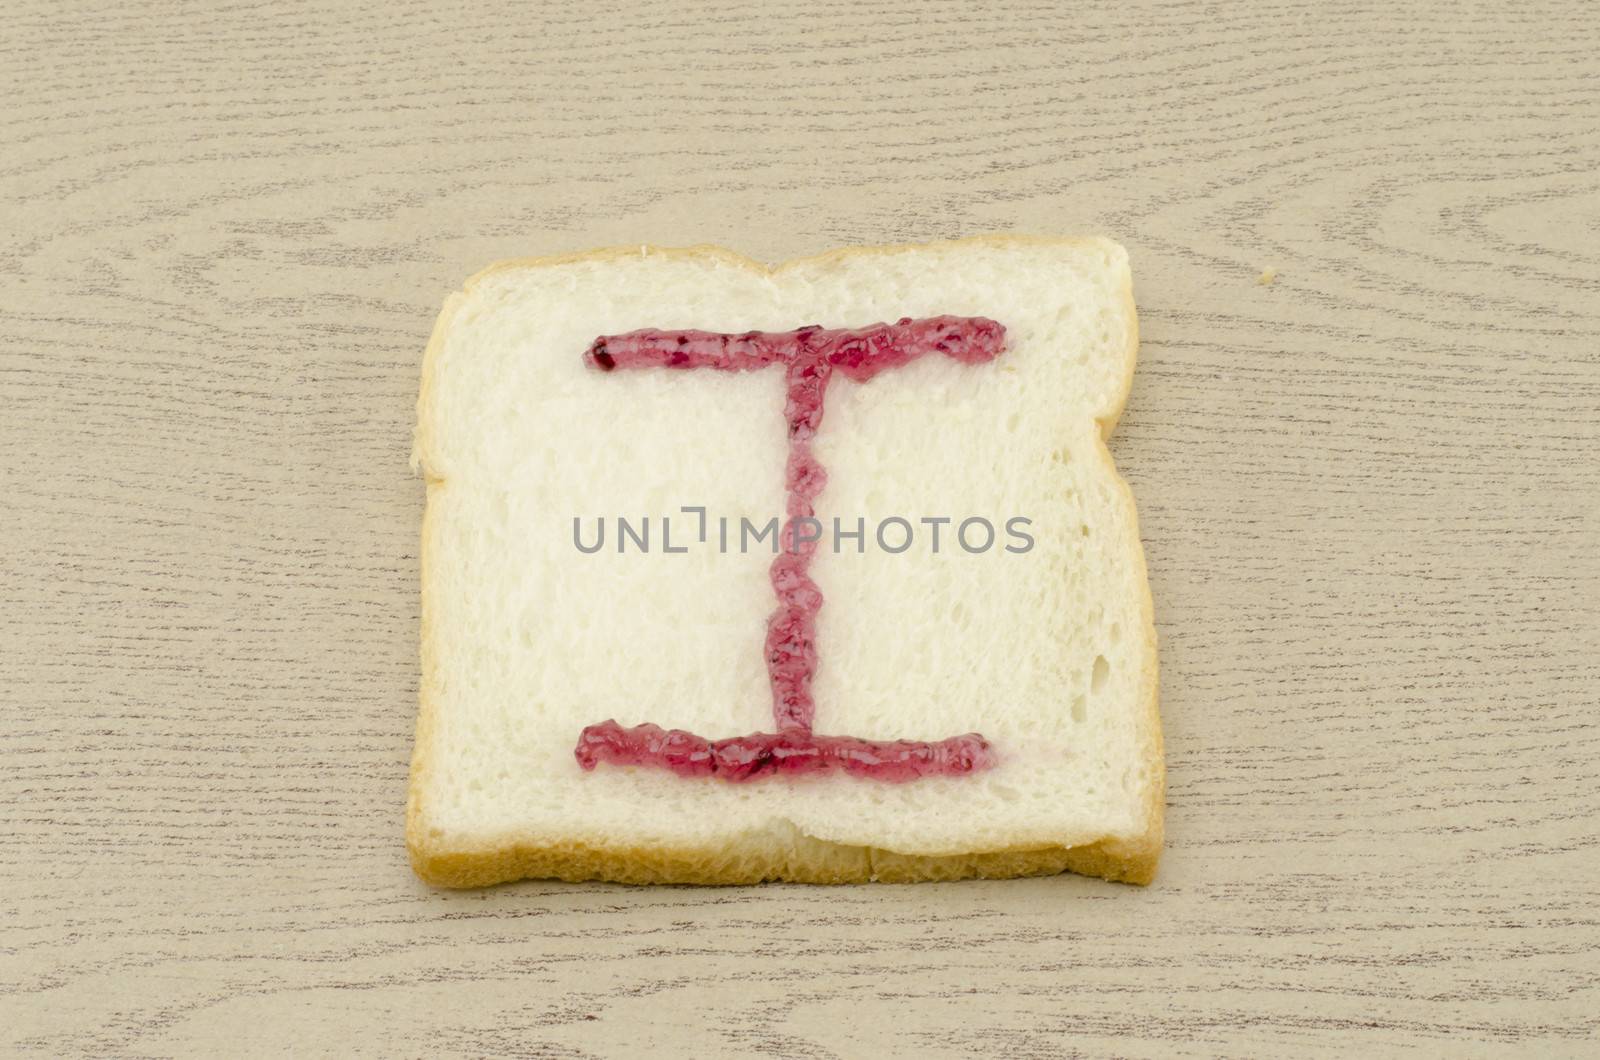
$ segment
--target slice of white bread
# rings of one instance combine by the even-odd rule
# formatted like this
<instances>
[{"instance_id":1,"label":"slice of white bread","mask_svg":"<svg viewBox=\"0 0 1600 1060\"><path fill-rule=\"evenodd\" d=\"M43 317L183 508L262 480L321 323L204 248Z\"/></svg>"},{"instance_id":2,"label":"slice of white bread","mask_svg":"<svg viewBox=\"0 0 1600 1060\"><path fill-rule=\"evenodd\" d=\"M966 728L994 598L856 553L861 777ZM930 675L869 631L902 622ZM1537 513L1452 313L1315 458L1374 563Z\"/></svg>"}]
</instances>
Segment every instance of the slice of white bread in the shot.
<instances>
[{"instance_id":1,"label":"slice of white bread","mask_svg":"<svg viewBox=\"0 0 1600 1060\"><path fill-rule=\"evenodd\" d=\"M525 877L692 883L902 881L1078 872L1143 884L1152 878L1161 846L1164 784L1152 609L1133 501L1104 444L1126 398L1138 343L1127 256L1112 241L992 238L918 246L852 249L767 268L724 250L635 248L493 265L445 302L424 360L414 463L425 473L421 700L406 826L414 870L433 885L474 886ZM784 511L784 371L595 371L582 355L596 337L649 328L733 332L852 327L942 314L990 317L1006 327L1006 350L989 365L928 356L865 383L833 382L813 449L829 474L816 508L822 522L867 520L866 549L819 547L810 570L825 599L817 624L816 732L888 740L983 734L998 756L992 770L895 784L838 774L733 782L603 763L587 772L573 758L579 732L606 719L681 728L714 739L773 730L763 639L774 604L768 547L718 549L716 519L762 523ZM967 552L952 541L956 522L1028 517L1032 550ZM913 523L914 547L896 555L877 548L872 529L892 515ZM652 520L652 550L617 552L615 517ZM574 518L591 546L598 519L609 523L605 548L586 555L574 543ZM949 517L936 555L922 518ZM706 507L709 545L698 544L698 518L680 507ZM662 551L661 516L672 521L675 553Z\"/></svg>"}]
</instances>

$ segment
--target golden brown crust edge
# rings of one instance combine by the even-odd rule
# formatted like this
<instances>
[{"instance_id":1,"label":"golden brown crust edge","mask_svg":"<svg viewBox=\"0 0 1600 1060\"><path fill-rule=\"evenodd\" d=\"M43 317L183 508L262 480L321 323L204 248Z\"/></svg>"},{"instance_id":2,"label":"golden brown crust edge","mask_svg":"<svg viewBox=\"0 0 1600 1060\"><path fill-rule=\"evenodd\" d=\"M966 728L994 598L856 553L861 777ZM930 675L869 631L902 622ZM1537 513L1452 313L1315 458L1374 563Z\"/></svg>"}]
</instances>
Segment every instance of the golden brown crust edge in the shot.
<instances>
[{"instance_id":1,"label":"golden brown crust edge","mask_svg":"<svg viewBox=\"0 0 1600 1060\"><path fill-rule=\"evenodd\" d=\"M525 878L648 884L730 885L770 882L825 884L878 882L899 883L1053 875L1065 871L1121 882L1148 884L1153 878L1159 853L1159 836L1152 842L1145 836L1136 844L1103 841L1085 846L932 857L922 857L807 838L796 844L792 856L758 859L731 857L723 850L616 848L577 843L547 846L520 845L471 851L430 850L413 842L410 846L411 865L421 879L434 886L457 888L478 887Z\"/></svg>"},{"instance_id":2,"label":"golden brown crust edge","mask_svg":"<svg viewBox=\"0 0 1600 1060\"><path fill-rule=\"evenodd\" d=\"M427 467L425 432L436 358L452 316L477 281L496 271L647 254L716 259L726 264L766 273L863 254L888 253L962 245L1040 245L1115 244L1097 237L1067 238L997 235L927 243L843 248L770 266L712 244L678 249L645 245L495 262L470 278L461 292L450 296L439 314L424 355L412 467L426 476L428 498L421 537L422 626L419 707L407 800L406 835L411 866L422 881L438 887L471 888L523 879L600 880L620 883L729 885L779 881L821 884L995 879L1073 873L1144 886L1153 880L1163 846L1165 793L1164 751L1159 712L1158 673L1152 599L1132 491L1116 469L1106 445L1128 397L1137 356L1138 328L1130 272L1123 290L1128 326L1125 341L1125 370L1114 408L1100 418L1100 455L1126 503L1137 573L1144 588L1141 610L1149 661L1142 676L1154 773L1149 790L1144 831L1134 838L1107 838L1091 844L941 856L917 856L802 837L790 857L729 861L724 851L611 847L579 843L544 845L518 843L478 850L432 849L421 820L420 795L434 721L430 683L432 649L427 601L431 552L428 529L434 491L445 482Z\"/></svg>"}]
</instances>

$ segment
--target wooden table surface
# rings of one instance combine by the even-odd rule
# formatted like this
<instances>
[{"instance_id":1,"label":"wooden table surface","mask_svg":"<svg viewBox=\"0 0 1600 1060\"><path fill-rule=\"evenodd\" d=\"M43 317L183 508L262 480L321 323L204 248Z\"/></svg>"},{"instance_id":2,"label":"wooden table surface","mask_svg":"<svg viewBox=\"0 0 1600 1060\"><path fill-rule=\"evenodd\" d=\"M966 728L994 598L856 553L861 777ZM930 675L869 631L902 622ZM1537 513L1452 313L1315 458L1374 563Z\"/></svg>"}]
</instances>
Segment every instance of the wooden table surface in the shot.
<instances>
[{"instance_id":1,"label":"wooden table surface","mask_svg":"<svg viewBox=\"0 0 1600 1060\"><path fill-rule=\"evenodd\" d=\"M1075 5L899 0L885 4L357 2L91 5L27 0L0 17L0 1047L0 1054L236 1055L257 1053L842 1056L1496 1053L1600 1056L1600 20L1586 3L1199 3ZM627 243L720 243L769 261L843 245L987 233L1109 233L1131 250L1143 328L1140 371L1113 452L1138 495L1159 623L1170 792L1167 858L1150 890L1074 878L908 887L652 889L525 883L476 893L436 893L410 876L402 843L402 811L417 685L419 483L406 468L420 355L441 300L492 259Z\"/></svg>"}]
</instances>

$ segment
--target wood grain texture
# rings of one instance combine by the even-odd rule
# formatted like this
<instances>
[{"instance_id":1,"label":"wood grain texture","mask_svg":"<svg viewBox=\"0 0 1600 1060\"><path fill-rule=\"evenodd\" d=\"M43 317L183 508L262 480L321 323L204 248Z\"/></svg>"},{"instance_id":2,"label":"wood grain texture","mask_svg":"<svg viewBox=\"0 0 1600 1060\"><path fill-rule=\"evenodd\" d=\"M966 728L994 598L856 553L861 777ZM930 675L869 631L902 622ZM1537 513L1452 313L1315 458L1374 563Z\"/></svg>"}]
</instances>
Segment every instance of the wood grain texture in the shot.
<instances>
[{"instance_id":1,"label":"wood grain texture","mask_svg":"<svg viewBox=\"0 0 1600 1060\"><path fill-rule=\"evenodd\" d=\"M371 2L95 5L25 0L0 9L0 897L0 1053L48 1055L445 1054L866 1056L1402 1053L1596 1055L1600 1010L1600 23L1588 3L1142 3L1083 5L896 0L884 4ZM718 242L761 258L994 231L1112 234L1132 251L1144 338L1140 371L1113 452L1139 498L1160 628L1169 770L1168 857L1149 891L1073 878L892 888L637 889L528 883L477 893L433 893L408 873L400 827L416 690L418 482L406 470L420 353L443 295L489 260L631 242Z\"/></svg>"}]
</instances>

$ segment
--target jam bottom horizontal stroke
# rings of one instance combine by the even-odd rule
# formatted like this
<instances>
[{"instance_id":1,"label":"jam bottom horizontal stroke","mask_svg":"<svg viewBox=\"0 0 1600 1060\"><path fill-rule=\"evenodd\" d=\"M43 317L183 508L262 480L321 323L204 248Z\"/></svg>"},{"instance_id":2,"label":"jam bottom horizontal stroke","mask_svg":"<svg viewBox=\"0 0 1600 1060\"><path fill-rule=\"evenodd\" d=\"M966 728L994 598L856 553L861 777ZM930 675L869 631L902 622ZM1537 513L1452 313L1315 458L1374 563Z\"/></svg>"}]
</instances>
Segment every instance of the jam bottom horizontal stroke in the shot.
<instances>
[{"instance_id":1,"label":"jam bottom horizontal stroke","mask_svg":"<svg viewBox=\"0 0 1600 1060\"><path fill-rule=\"evenodd\" d=\"M736 783L773 775L802 775L835 771L881 781L902 782L932 775L961 775L992 767L995 759L989 741L974 732L935 742L913 741L873 741L851 737L818 735L801 730L756 734L713 741L682 730L667 730L649 723L626 729L612 719L584 728L575 751L579 765L588 770L603 762L617 765L652 764L684 777L716 777Z\"/></svg>"}]
</instances>

